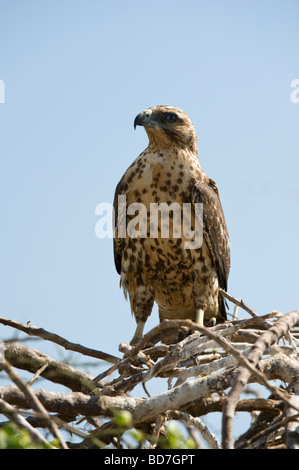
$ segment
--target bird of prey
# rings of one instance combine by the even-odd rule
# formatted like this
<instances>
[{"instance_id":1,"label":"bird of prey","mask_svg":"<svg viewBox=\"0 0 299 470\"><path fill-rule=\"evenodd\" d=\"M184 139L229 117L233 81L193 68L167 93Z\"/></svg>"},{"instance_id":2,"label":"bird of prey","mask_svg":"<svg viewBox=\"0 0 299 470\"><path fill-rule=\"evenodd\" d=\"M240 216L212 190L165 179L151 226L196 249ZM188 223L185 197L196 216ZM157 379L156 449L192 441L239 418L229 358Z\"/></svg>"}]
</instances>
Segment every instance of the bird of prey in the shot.
<instances>
[{"instance_id":1,"label":"bird of prey","mask_svg":"<svg viewBox=\"0 0 299 470\"><path fill-rule=\"evenodd\" d=\"M197 139L195 128L188 115L179 108L159 105L149 108L138 114L134 122L134 127L143 126L148 136L149 145L135 160L126 171L117 186L114 199L115 228L114 233L114 256L115 264L125 296L129 295L131 309L137 323L136 331L131 341L132 346L142 338L145 323L151 312L155 301L157 303L160 321L167 319L190 319L201 325L206 325L212 321L223 322L226 318L225 303L217 288L226 290L230 264L230 241L216 183L205 174L198 160ZM152 234L151 206L160 209L162 203L172 209L190 207L190 231L182 230L179 237L175 230L183 227L183 216L180 223L175 223L175 210L169 210L168 235L162 232L163 216L161 210L158 228ZM196 235L195 225L200 213L193 210L199 203L202 208L201 227L203 235L199 246L187 247L186 242ZM135 226L135 232L129 229L130 224Z\"/></svg>"}]
</instances>

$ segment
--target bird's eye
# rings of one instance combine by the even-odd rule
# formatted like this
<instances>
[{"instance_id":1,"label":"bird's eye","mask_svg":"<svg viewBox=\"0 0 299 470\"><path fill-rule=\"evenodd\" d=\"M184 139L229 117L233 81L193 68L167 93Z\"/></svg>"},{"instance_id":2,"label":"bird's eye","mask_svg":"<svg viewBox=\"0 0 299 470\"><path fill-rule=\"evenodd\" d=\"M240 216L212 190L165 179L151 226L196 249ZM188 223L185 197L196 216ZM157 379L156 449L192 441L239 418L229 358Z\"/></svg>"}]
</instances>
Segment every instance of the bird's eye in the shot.
<instances>
[{"instance_id":1,"label":"bird's eye","mask_svg":"<svg viewBox=\"0 0 299 470\"><path fill-rule=\"evenodd\" d=\"M177 115L173 113L169 113L166 115L166 119L167 121L172 123L176 121L177 119Z\"/></svg>"}]
</instances>

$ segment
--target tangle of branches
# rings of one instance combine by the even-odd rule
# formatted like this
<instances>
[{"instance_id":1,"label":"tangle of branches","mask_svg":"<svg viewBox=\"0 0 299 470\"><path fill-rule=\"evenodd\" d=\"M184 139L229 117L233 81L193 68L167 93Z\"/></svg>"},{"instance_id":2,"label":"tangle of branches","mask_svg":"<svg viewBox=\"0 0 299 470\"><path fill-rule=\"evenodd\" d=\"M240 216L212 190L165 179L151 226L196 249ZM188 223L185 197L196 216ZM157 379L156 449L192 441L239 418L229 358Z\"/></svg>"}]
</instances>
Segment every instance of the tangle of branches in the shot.
<instances>
[{"instance_id":1,"label":"tangle of branches","mask_svg":"<svg viewBox=\"0 0 299 470\"><path fill-rule=\"evenodd\" d=\"M13 339L0 342L0 371L6 382L0 389L0 412L3 417L2 428L12 423L19 430L25 430L34 444L44 447L79 448L164 448L244 448L248 449L299 448L299 359L298 355L299 333L299 310L284 314L274 312L260 317L243 303L221 291L230 301L247 312L248 318L241 320L235 319L210 328L201 327L189 320L168 320L153 329L134 347L123 342L119 347L120 353L118 357L74 343L46 330L0 317L0 323L31 337L58 344L66 350L75 351L83 358L92 357L108 363L104 370L97 376L25 346L25 342ZM250 424L243 433L234 438L236 412L251 414ZM215 412L222 413L221 433L215 434L204 421L206 417ZM151 397L148 392L148 383L158 378L164 379L165 389ZM178 340L172 344L162 343L166 330L175 332ZM41 377L48 382L47 388L35 388ZM64 393L55 391L55 383L65 386ZM22 378L23 371L30 375L29 381ZM180 423L174 432L173 423ZM176 438L170 442L169 435Z\"/></svg>"}]
</instances>

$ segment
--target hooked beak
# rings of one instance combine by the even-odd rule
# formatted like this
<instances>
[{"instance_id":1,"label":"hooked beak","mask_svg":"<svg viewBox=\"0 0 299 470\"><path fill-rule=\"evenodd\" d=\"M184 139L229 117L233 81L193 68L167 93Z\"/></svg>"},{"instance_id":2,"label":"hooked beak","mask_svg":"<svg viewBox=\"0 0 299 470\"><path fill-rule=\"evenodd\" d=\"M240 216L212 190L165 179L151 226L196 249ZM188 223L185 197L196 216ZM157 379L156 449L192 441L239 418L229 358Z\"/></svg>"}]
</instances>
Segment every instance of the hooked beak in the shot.
<instances>
[{"instance_id":1,"label":"hooked beak","mask_svg":"<svg viewBox=\"0 0 299 470\"><path fill-rule=\"evenodd\" d=\"M146 109L148 110L143 111L137 115L134 121L134 128L135 130L137 126L144 126L149 123L150 123L151 119L152 111L151 109Z\"/></svg>"}]
</instances>

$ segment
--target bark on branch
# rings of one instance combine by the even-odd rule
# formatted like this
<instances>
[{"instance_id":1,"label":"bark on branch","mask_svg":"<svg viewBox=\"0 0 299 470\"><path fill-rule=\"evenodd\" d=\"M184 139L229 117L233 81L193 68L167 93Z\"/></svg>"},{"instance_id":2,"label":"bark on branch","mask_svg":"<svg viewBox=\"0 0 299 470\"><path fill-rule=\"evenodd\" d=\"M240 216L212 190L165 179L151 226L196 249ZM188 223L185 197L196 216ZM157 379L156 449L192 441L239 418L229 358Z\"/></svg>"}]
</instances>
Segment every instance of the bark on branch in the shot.
<instances>
[{"instance_id":1,"label":"bark on branch","mask_svg":"<svg viewBox=\"0 0 299 470\"><path fill-rule=\"evenodd\" d=\"M274 313L260 317L241 301L235 301L253 317L226 323L210 328L201 327L189 320L173 320L163 322L151 331L134 347L125 344L119 345L124 357L118 357L78 345L44 329L26 325L0 317L0 323L52 342L83 355L111 362L113 366L96 376L87 373L16 342L6 342L0 350L0 364L14 385L9 383L0 387L0 411L10 420L27 429L33 439L40 439L40 432L35 432L34 426L47 427L60 442L61 447L72 447L72 442L65 442L59 428L71 429L68 422L78 420L78 425L72 428L83 440L78 446L103 445L125 446L123 435L129 429L137 428L144 433L152 448L158 445L160 432L167 433L164 423L171 419L182 421L199 447L201 446L197 433L213 448L221 448L219 441L203 424L199 417L217 411L223 412L222 435L222 447L233 448L232 430L235 411L253 412L256 417L247 433L239 438L237 445L241 447L273 446L268 430L272 428L272 435L281 431L282 423L286 423L279 442L287 448L296 448L298 431L298 383L293 379L299 376L298 343L297 332L293 329L299 322L299 310L285 315ZM167 379L168 389L151 397L147 390L148 397L133 396L140 384L147 387L154 378ZM270 398L243 399L242 393L247 383L258 383L271 391ZM70 392L63 393L53 390L40 389L32 390L31 385L42 378L54 385L59 384L67 387ZM171 329L178 332L178 342L168 345L159 343L165 331ZM116 425L115 416L123 411L130 414L130 424L122 428ZM24 383L14 369L25 370L33 375L29 383ZM89 429L84 435L78 426L82 420L88 421ZM270 382L278 379L288 386L285 390ZM22 415L25 409L28 416L26 421ZM98 423L101 418L105 419L105 425ZM230 301L236 300L230 296Z\"/></svg>"}]
</instances>

